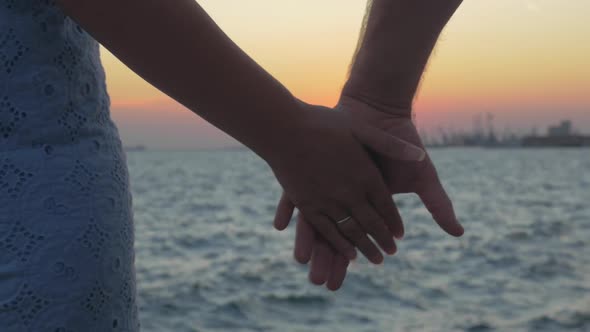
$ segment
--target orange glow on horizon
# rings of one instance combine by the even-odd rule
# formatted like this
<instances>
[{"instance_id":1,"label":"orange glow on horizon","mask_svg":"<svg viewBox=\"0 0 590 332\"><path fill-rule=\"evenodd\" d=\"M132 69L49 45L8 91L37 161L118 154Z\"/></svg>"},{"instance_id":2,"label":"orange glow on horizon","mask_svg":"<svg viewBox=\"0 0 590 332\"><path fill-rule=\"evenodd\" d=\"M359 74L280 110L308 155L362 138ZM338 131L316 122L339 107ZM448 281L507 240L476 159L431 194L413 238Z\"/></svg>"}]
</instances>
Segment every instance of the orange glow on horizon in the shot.
<instances>
[{"instance_id":1,"label":"orange glow on horizon","mask_svg":"<svg viewBox=\"0 0 590 332\"><path fill-rule=\"evenodd\" d=\"M590 114L590 64L590 44L586 41L590 33L590 24L584 13L590 12L590 2L583 0L560 1L556 0L496 0L492 2L467 1L463 4L443 34L430 62L418 94L415 108L425 119L437 113L459 108L466 114L470 112L489 111L501 115L519 108L526 109L539 108L539 112L563 111L563 116L584 116L583 108ZM298 97L310 103L332 106L337 102L356 44L365 5L363 1L345 2L338 0L283 2L260 0L245 2L237 0L199 0L201 4L232 39L270 73L278 79ZM135 75L106 50L102 48L102 58L107 74L107 83L114 113L119 113L118 117L154 116L156 108L180 110L181 105L171 106L176 103ZM176 111L167 111L166 117L180 117ZM584 119L590 130L590 119L587 115ZM140 115L142 108L152 110Z\"/></svg>"}]
</instances>

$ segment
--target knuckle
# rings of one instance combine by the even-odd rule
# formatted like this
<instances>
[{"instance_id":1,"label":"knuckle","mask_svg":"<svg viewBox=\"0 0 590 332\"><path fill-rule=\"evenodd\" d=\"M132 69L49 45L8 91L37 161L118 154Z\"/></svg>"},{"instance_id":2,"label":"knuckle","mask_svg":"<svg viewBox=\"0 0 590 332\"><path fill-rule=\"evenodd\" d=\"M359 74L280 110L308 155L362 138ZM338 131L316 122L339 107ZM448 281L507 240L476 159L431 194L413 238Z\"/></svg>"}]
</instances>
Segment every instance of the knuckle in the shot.
<instances>
[{"instance_id":1,"label":"knuckle","mask_svg":"<svg viewBox=\"0 0 590 332\"><path fill-rule=\"evenodd\" d=\"M349 211L353 212L361 210L366 206L365 200L364 199L361 195L357 194L351 194L350 198L347 202L347 207Z\"/></svg>"},{"instance_id":2,"label":"knuckle","mask_svg":"<svg viewBox=\"0 0 590 332\"><path fill-rule=\"evenodd\" d=\"M381 218L374 216L373 217L369 217L365 219L365 223L363 223L369 227L376 228L378 228L379 225L383 224L383 220Z\"/></svg>"},{"instance_id":3,"label":"knuckle","mask_svg":"<svg viewBox=\"0 0 590 332\"><path fill-rule=\"evenodd\" d=\"M332 196L337 197L341 197L346 195L350 192L350 188L348 184L341 183L339 186L332 188L331 193Z\"/></svg>"},{"instance_id":4,"label":"knuckle","mask_svg":"<svg viewBox=\"0 0 590 332\"><path fill-rule=\"evenodd\" d=\"M321 211L320 206L318 206L317 202L305 202L299 205L295 205L298 210L303 214L306 219L318 219L317 216L321 215Z\"/></svg>"},{"instance_id":5,"label":"knuckle","mask_svg":"<svg viewBox=\"0 0 590 332\"><path fill-rule=\"evenodd\" d=\"M315 226L318 231L324 235L326 235L330 234L331 230L331 229L327 223L322 220L317 219L313 219L314 226Z\"/></svg>"},{"instance_id":6,"label":"knuckle","mask_svg":"<svg viewBox=\"0 0 590 332\"><path fill-rule=\"evenodd\" d=\"M357 194L358 190L357 191L357 186L353 184L353 187L343 188L337 190L333 193L334 197L333 201L333 205L341 205L350 206L356 204L359 200L359 195Z\"/></svg>"},{"instance_id":7,"label":"knuckle","mask_svg":"<svg viewBox=\"0 0 590 332\"><path fill-rule=\"evenodd\" d=\"M352 227L345 227L343 231L346 235L347 237L356 242L360 241L360 240L364 239L365 235L365 232L361 230L361 228L354 226Z\"/></svg>"},{"instance_id":8,"label":"knuckle","mask_svg":"<svg viewBox=\"0 0 590 332\"><path fill-rule=\"evenodd\" d=\"M352 207L357 204L358 204L359 198L355 191L349 190L347 190L341 194L341 201L345 204L350 207Z\"/></svg>"}]
</instances>

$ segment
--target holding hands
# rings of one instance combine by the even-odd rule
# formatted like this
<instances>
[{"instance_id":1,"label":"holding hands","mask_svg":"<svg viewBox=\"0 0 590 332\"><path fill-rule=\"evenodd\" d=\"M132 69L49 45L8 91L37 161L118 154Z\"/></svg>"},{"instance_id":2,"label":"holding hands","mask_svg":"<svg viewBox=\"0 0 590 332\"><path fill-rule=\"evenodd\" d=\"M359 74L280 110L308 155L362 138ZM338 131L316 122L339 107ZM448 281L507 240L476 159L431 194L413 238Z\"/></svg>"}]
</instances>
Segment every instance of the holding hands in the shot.
<instances>
[{"instance_id":1,"label":"holding hands","mask_svg":"<svg viewBox=\"0 0 590 332\"><path fill-rule=\"evenodd\" d=\"M457 220L450 200L439 180L435 167L427 154L423 161L413 160L394 159L386 155L379 155L375 154L373 159L380 171L388 191L389 195L401 193L416 193L433 216L434 220L444 231L453 236L461 236L464 230ZM343 282L350 259L336 251L330 244L309 222L304 214L299 214L297 220L294 256L299 263L305 264L311 261L309 277L312 283L320 285L325 284L330 290L337 290ZM364 103L347 96L342 96L336 110L349 115L358 122L372 123L389 134L423 148L423 146L416 129L410 118L396 115L392 112L382 112ZM292 216L293 205L283 193L275 220L275 227L280 230L285 229L289 223ZM362 228L354 218L337 227L345 234L346 228ZM381 255L376 248L371 248L371 255ZM397 209L393 206L398 222L402 225ZM369 259L373 264L379 261ZM384 250L388 254L395 253Z\"/></svg>"},{"instance_id":2,"label":"holding hands","mask_svg":"<svg viewBox=\"0 0 590 332\"><path fill-rule=\"evenodd\" d=\"M402 220L390 195L401 193L417 193L439 227L452 236L461 236L464 230L457 220L452 204L441 183L433 163L427 153L417 158L417 148L425 149L411 118L412 102L425 66L441 31L460 4L462 0L417 0L413 1L375 0L369 2L359 45L349 79L344 88L340 100L333 113L343 115L350 124L361 124L362 131L357 128L351 132L367 149L368 158L361 158L356 146L352 149L359 157L347 165L320 158L317 162L326 162L330 171L341 175L342 184L353 181L359 191L353 192L355 185L343 186L332 182L333 188L346 188L340 194L342 205L326 200L322 205L329 208L323 212L328 216L323 223L332 225L318 227L321 213L314 213L305 207L312 204L313 197L304 201L286 186L278 206L274 226L281 231L287 227L296 206L301 212L297 221L294 255L298 262L305 264L311 261L309 277L314 284L325 285L332 290L338 289L343 282L351 257L346 242L356 247L373 263L381 263L384 257L367 235L371 236L387 254L393 254L396 250L393 237L400 239L404 232ZM293 173L305 168L305 160L290 160ZM367 159L373 160L375 167L366 166ZM334 245L333 237L339 239L338 246ZM314 140L318 145L323 145L320 140ZM375 174L375 169L379 170L380 176Z\"/></svg>"},{"instance_id":3,"label":"holding hands","mask_svg":"<svg viewBox=\"0 0 590 332\"><path fill-rule=\"evenodd\" d=\"M371 158L371 153L383 156L388 159L412 162L424 159L426 153L417 146L388 134L381 128L348 112L335 112L324 107L302 104L304 112L313 112L313 122L300 136L295 138L294 146L288 149L275 160L271 158L269 162L275 174L285 191L277 213L277 227L282 228L287 226L284 221L290 219L294 206L298 207L308 223L339 253L348 259L353 259L356 255L355 246L373 263L380 263L383 259L380 252L367 235L371 236L385 252L391 254L395 252L394 236L400 238L403 234L402 223L384 179L378 168ZM349 217L356 222L345 222Z\"/></svg>"}]
</instances>

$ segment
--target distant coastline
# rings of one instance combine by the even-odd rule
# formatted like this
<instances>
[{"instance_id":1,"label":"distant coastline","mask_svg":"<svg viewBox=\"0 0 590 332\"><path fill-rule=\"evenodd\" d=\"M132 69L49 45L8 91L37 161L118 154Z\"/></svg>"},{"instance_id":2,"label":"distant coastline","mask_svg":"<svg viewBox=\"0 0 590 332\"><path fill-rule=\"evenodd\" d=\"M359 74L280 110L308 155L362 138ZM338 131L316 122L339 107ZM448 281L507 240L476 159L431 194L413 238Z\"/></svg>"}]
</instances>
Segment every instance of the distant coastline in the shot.
<instances>
[{"instance_id":1,"label":"distant coastline","mask_svg":"<svg viewBox=\"0 0 590 332\"><path fill-rule=\"evenodd\" d=\"M554 147L564 147L579 148L590 147L590 136L574 132L571 121L567 120L563 120L558 125L548 126L546 135L538 135L534 129L531 135L519 136L512 134L499 137L494 130L490 122L487 132L477 126L473 133L469 134L451 134L443 133L441 139L437 140L424 139L426 147L474 147L497 148L531 148Z\"/></svg>"},{"instance_id":2,"label":"distant coastline","mask_svg":"<svg viewBox=\"0 0 590 332\"><path fill-rule=\"evenodd\" d=\"M576 132L572 129L572 124L570 120L565 120L558 124L548 127L545 135L537 135L535 128L530 135L518 135L510 133L509 134L499 135L494 131L493 126L489 126L488 130L483 130L477 127L472 133L460 132L443 132L439 138L434 138L423 133L421 134L422 140L427 148L477 147L486 148L541 148L545 147L580 148L590 148L590 135L581 134ZM141 144L136 145L124 146L124 150L129 152L154 151L216 151L220 152L243 151L250 151L247 147L240 145L216 147L196 148L150 148Z\"/></svg>"},{"instance_id":3,"label":"distant coastline","mask_svg":"<svg viewBox=\"0 0 590 332\"><path fill-rule=\"evenodd\" d=\"M143 145L138 145L134 146L125 146L124 149L126 151L143 151L147 150L147 147Z\"/></svg>"}]
</instances>

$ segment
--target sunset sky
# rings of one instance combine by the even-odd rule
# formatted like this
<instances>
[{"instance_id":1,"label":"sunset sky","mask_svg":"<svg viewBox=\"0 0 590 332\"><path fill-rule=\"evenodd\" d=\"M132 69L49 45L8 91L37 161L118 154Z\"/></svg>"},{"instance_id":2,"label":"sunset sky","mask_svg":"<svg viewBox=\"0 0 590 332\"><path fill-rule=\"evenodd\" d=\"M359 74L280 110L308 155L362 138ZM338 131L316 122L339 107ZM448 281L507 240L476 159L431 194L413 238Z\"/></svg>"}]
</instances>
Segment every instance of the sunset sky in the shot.
<instances>
[{"instance_id":1,"label":"sunset sky","mask_svg":"<svg viewBox=\"0 0 590 332\"><path fill-rule=\"evenodd\" d=\"M436 133L439 127L457 130L471 130L475 113L493 112L496 129L502 133L505 129L530 131L535 126L542 132L547 125L562 119L571 119L578 131L590 134L590 21L590 0L466 0L444 32L427 69L415 105L418 124L421 130ZM297 96L307 102L333 106L344 83L347 71L357 40L360 25L364 12L365 0L200 0L199 2L231 38L262 66L284 84ZM111 111L126 145L142 144L158 148L209 148L236 145L234 141L143 81L103 48L102 53L112 105Z\"/></svg>"}]
</instances>

